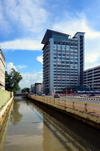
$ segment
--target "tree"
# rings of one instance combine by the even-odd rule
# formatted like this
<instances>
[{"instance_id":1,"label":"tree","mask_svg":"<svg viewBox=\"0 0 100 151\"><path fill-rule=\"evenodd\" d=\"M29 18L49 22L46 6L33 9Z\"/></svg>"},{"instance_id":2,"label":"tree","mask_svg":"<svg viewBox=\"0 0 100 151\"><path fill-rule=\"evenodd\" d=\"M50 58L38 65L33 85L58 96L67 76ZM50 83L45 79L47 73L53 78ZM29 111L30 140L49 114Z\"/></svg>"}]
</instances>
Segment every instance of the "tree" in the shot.
<instances>
[{"instance_id":1,"label":"tree","mask_svg":"<svg viewBox=\"0 0 100 151\"><path fill-rule=\"evenodd\" d=\"M29 94L30 89L26 87L27 88L24 88L20 91L23 93L24 92L28 92Z\"/></svg>"},{"instance_id":2,"label":"tree","mask_svg":"<svg viewBox=\"0 0 100 151\"><path fill-rule=\"evenodd\" d=\"M16 101L14 102L13 111L11 113L11 117L10 121L12 122L12 125L17 125L21 120L23 116L19 111L20 103L19 105L18 101Z\"/></svg>"},{"instance_id":3,"label":"tree","mask_svg":"<svg viewBox=\"0 0 100 151\"><path fill-rule=\"evenodd\" d=\"M19 83L22 79L22 77L19 72L18 72L14 70L16 69L12 68L10 73L9 75L7 71L5 71L5 89L9 91L13 91L14 93L15 94L20 88L18 84L19 84Z\"/></svg>"}]
</instances>

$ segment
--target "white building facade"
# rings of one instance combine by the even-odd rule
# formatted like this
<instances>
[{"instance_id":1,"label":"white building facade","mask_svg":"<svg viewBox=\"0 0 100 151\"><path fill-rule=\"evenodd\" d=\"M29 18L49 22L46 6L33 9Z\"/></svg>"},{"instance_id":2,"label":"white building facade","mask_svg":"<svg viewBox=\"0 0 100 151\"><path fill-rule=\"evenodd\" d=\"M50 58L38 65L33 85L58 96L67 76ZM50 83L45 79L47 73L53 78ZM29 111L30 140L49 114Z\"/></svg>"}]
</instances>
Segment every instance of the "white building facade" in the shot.
<instances>
[{"instance_id":1,"label":"white building facade","mask_svg":"<svg viewBox=\"0 0 100 151\"><path fill-rule=\"evenodd\" d=\"M83 79L84 61L84 33L82 32L77 32L72 39L70 36L70 35L54 31L50 30L47 30L45 34L41 43L44 44L43 51L43 85L44 93L47 94L51 94L55 92L62 92L64 89L71 88L82 85L83 83Z\"/></svg>"},{"instance_id":2,"label":"white building facade","mask_svg":"<svg viewBox=\"0 0 100 151\"><path fill-rule=\"evenodd\" d=\"M0 89L5 89L5 59L1 49L0 50Z\"/></svg>"},{"instance_id":3,"label":"white building facade","mask_svg":"<svg viewBox=\"0 0 100 151\"><path fill-rule=\"evenodd\" d=\"M34 94L42 94L43 92L43 84L41 83L34 83L36 84L31 84L31 92Z\"/></svg>"},{"instance_id":4,"label":"white building facade","mask_svg":"<svg viewBox=\"0 0 100 151\"><path fill-rule=\"evenodd\" d=\"M33 94L34 93L35 85L36 84L31 84L30 90Z\"/></svg>"},{"instance_id":5,"label":"white building facade","mask_svg":"<svg viewBox=\"0 0 100 151\"><path fill-rule=\"evenodd\" d=\"M43 84L42 83L37 85L36 86L36 94L42 94L43 92Z\"/></svg>"},{"instance_id":6,"label":"white building facade","mask_svg":"<svg viewBox=\"0 0 100 151\"><path fill-rule=\"evenodd\" d=\"M90 89L94 91L100 91L100 66L96 66L96 67L91 68L84 71L84 85Z\"/></svg>"}]
</instances>

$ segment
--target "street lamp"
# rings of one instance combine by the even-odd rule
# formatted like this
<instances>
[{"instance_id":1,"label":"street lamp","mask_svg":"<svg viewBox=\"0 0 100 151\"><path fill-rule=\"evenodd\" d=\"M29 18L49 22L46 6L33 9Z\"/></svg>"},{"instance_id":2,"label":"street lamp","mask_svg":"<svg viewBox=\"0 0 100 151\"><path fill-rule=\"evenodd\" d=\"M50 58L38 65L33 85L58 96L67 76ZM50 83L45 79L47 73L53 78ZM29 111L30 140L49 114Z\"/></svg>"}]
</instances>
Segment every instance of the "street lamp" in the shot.
<instances>
[{"instance_id":1,"label":"street lamp","mask_svg":"<svg viewBox=\"0 0 100 151\"><path fill-rule=\"evenodd\" d=\"M67 94L67 85L65 91L66 89L66 96Z\"/></svg>"},{"instance_id":2,"label":"street lamp","mask_svg":"<svg viewBox=\"0 0 100 151\"><path fill-rule=\"evenodd\" d=\"M90 91L90 85L87 85L89 89L89 93Z\"/></svg>"},{"instance_id":3,"label":"street lamp","mask_svg":"<svg viewBox=\"0 0 100 151\"><path fill-rule=\"evenodd\" d=\"M90 92L90 85L86 85L89 89Z\"/></svg>"}]
</instances>

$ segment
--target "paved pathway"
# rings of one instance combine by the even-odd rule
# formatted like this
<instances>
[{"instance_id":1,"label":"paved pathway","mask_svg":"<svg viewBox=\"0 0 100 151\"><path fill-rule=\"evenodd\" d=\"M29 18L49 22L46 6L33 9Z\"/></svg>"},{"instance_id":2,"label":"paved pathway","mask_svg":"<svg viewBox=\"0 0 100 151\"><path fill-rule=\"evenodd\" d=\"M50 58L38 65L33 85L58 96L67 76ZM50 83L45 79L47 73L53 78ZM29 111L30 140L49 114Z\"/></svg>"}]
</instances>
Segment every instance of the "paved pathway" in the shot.
<instances>
[{"instance_id":1,"label":"paved pathway","mask_svg":"<svg viewBox=\"0 0 100 151\"><path fill-rule=\"evenodd\" d=\"M94 97L96 96L92 97L87 97L73 96L62 96L59 98L63 99L75 101L85 102L89 103L100 104L100 97Z\"/></svg>"}]
</instances>

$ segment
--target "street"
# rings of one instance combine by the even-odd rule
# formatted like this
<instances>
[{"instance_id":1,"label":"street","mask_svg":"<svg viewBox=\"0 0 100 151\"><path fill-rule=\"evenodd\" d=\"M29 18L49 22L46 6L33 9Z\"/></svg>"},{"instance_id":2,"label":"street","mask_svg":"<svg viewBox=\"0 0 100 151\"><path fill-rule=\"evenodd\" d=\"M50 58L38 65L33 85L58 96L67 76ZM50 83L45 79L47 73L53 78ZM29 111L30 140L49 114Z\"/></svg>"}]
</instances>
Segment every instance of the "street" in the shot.
<instances>
[{"instance_id":1,"label":"street","mask_svg":"<svg viewBox=\"0 0 100 151\"><path fill-rule=\"evenodd\" d=\"M86 97L74 96L60 96L61 99L72 100L73 101L77 101L89 103L100 104L100 96L95 96L91 97L87 96ZM52 96L47 96L50 97L54 97Z\"/></svg>"}]
</instances>

